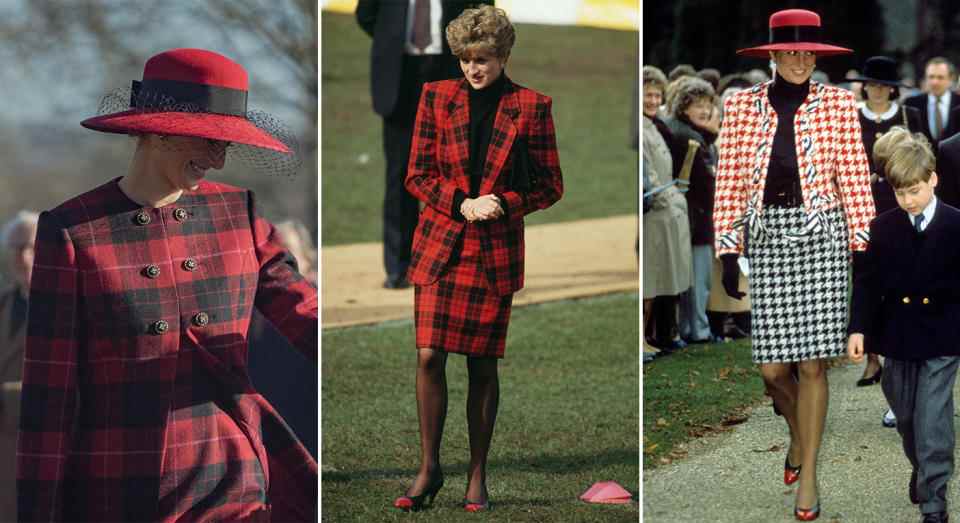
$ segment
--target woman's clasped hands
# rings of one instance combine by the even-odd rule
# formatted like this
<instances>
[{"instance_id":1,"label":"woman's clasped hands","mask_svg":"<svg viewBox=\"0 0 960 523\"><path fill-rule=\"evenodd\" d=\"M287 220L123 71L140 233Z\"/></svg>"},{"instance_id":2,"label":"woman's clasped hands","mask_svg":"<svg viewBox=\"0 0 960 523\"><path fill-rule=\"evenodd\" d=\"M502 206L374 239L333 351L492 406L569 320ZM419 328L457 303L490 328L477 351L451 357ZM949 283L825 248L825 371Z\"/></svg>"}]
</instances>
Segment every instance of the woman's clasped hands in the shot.
<instances>
[{"instance_id":1,"label":"woman's clasped hands","mask_svg":"<svg viewBox=\"0 0 960 523\"><path fill-rule=\"evenodd\" d=\"M498 219L504 215L504 211L497 196L493 194L487 194L474 199L468 198L463 201L460 207L461 213L468 222L484 221Z\"/></svg>"}]
</instances>

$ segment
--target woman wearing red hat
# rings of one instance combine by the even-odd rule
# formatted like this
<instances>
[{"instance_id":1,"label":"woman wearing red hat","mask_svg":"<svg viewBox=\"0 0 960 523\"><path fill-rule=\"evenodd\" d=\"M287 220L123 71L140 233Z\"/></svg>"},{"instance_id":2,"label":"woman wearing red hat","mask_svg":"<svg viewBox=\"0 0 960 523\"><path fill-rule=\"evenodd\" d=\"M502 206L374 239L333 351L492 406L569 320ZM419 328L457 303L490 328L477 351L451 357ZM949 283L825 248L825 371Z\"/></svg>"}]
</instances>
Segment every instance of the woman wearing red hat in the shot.
<instances>
[{"instance_id":1,"label":"woman wearing red hat","mask_svg":"<svg viewBox=\"0 0 960 523\"><path fill-rule=\"evenodd\" d=\"M850 251L864 251L869 240L868 225L874 214L867 158L862 145L855 99L849 91L809 81L818 58L852 51L820 42L820 16L810 11L793 9L776 12L770 18L770 44L738 51L742 54L770 59L776 63L776 78L733 95L725 102L715 200L715 247L723 265L723 281L727 294L738 298L739 256L748 258L752 321L752 352L766 385L789 427L791 441L784 465L784 484L798 483L794 516L800 520L816 520L820 512L816 465L827 410L826 360L846 353L847 285ZM796 365L798 380L792 375Z\"/></svg>"},{"instance_id":2,"label":"woman wearing red hat","mask_svg":"<svg viewBox=\"0 0 960 523\"><path fill-rule=\"evenodd\" d=\"M247 73L240 65L219 54L199 49L176 49L153 56L145 65L142 81L103 100L99 116L82 122L88 129L136 136L136 147L127 173L41 214L37 236L26 341L18 463L18 520L22 521L314 521L317 499L317 465L270 405L252 388L246 366L247 332L254 306L307 357L317 358L317 297L279 242L273 226L258 214L252 192L205 179L235 155L255 162L260 169L284 173L296 165L293 144L274 121L246 108Z\"/></svg>"}]
</instances>

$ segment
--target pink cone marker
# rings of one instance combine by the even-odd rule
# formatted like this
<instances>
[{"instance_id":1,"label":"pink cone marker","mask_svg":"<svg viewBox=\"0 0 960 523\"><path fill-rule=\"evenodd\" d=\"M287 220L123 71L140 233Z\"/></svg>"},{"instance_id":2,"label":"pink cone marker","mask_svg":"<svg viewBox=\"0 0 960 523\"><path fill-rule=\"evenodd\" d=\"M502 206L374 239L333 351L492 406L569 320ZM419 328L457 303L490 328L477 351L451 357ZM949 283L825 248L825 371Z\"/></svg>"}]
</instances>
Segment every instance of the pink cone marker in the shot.
<instances>
[{"instance_id":1,"label":"pink cone marker","mask_svg":"<svg viewBox=\"0 0 960 523\"><path fill-rule=\"evenodd\" d=\"M626 504L631 502L632 494L614 481L603 481L593 484L580 498L582 501L593 503L616 504Z\"/></svg>"}]
</instances>

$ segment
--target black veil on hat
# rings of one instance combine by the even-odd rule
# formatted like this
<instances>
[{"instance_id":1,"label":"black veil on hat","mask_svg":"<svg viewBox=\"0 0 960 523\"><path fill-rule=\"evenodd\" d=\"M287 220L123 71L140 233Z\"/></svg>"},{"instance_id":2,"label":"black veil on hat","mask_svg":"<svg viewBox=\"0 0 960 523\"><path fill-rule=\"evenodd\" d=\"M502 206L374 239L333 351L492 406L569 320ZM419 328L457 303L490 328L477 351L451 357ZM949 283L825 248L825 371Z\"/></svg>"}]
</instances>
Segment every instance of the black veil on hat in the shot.
<instances>
[{"instance_id":1,"label":"black veil on hat","mask_svg":"<svg viewBox=\"0 0 960 523\"><path fill-rule=\"evenodd\" d=\"M101 132L127 134L149 134L203 138L214 144L227 142L226 161L238 160L261 172L272 174L295 175L301 164L299 143L294 133L282 120L265 112L247 109L248 79L246 70L239 64L220 54L201 49L172 49L153 56L145 64L142 80L132 82L131 86L114 90L101 98L97 116L84 120L80 125Z\"/></svg>"}]
</instances>

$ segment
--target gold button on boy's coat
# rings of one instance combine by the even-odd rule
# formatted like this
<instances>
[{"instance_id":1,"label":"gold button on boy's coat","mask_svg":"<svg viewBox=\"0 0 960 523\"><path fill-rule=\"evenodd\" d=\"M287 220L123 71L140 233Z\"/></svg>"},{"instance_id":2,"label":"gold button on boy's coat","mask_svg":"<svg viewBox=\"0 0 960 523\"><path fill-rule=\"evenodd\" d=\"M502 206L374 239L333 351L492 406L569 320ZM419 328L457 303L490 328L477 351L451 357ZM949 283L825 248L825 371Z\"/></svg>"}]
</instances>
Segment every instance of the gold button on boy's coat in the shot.
<instances>
[{"instance_id":1,"label":"gold button on boy's coat","mask_svg":"<svg viewBox=\"0 0 960 523\"><path fill-rule=\"evenodd\" d=\"M925 305L929 304L930 302L929 298L925 298L927 297L923 298L922 303Z\"/></svg>"},{"instance_id":2,"label":"gold button on boy's coat","mask_svg":"<svg viewBox=\"0 0 960 523\"><path fill-rule=\"evenodd\" d=\"M910 302L910 298L908 297L904 297L902 300L904 304L909 304Z\"/></svg>"}]
</instances>

